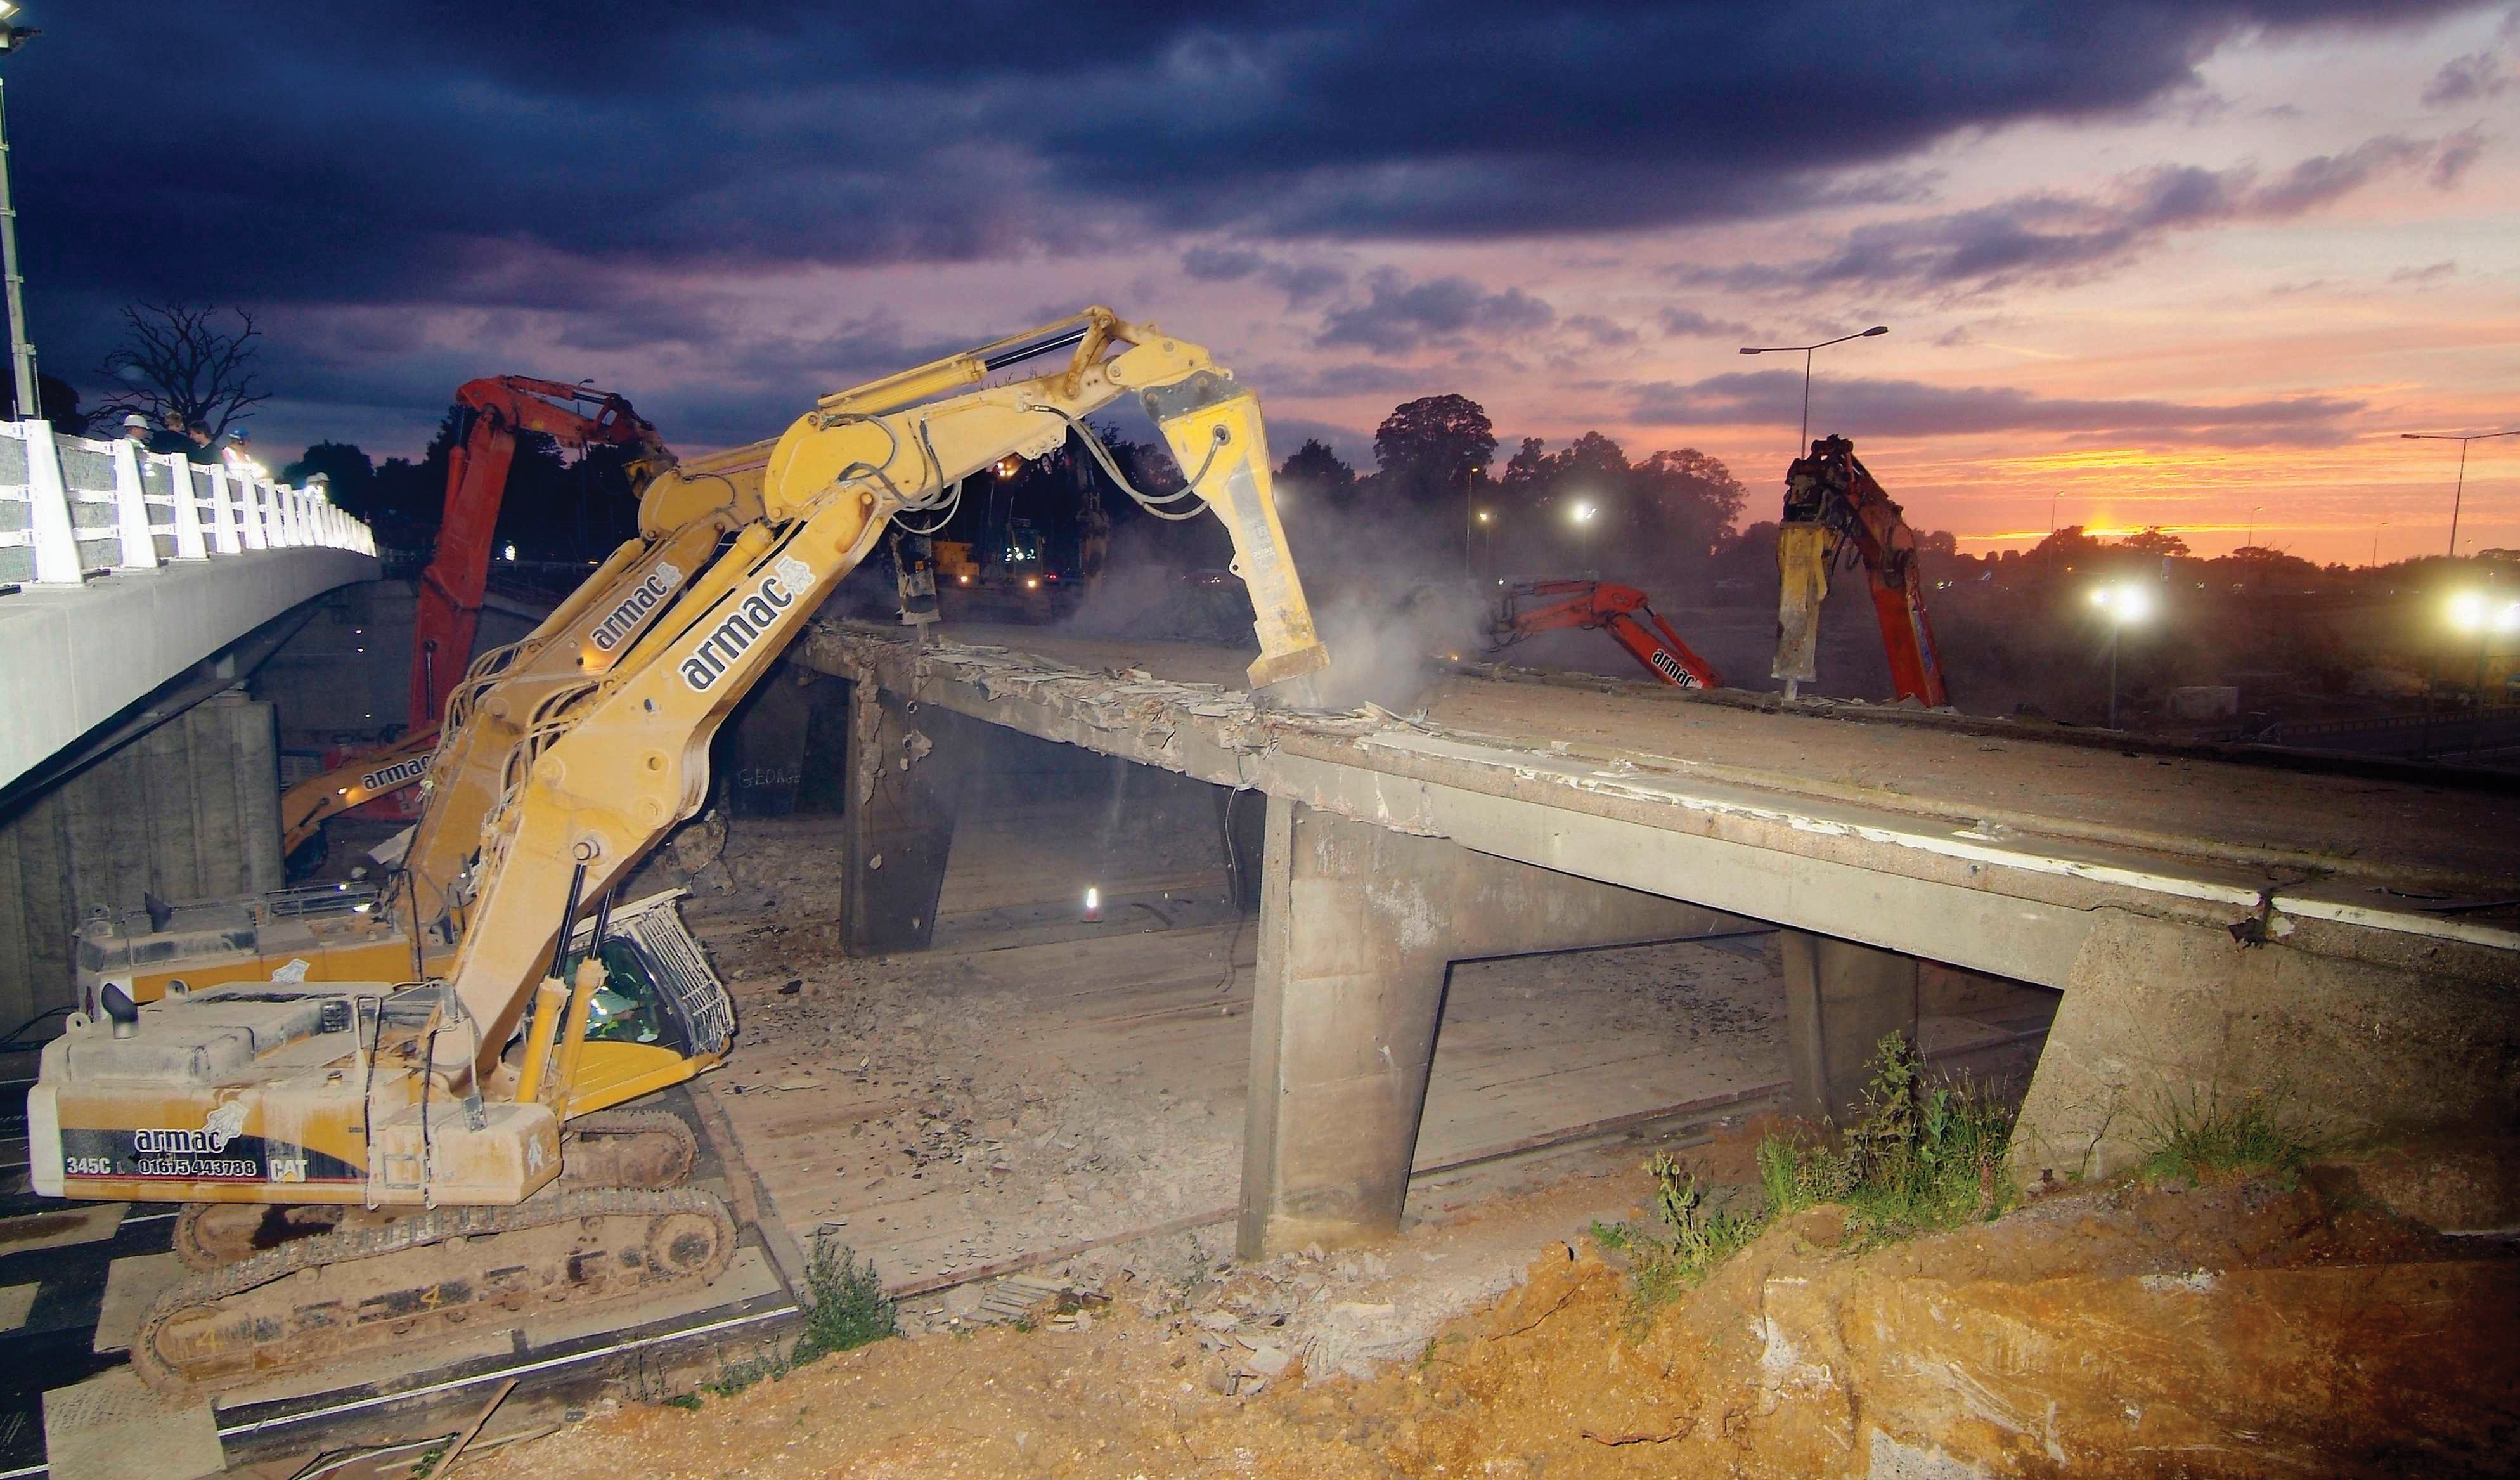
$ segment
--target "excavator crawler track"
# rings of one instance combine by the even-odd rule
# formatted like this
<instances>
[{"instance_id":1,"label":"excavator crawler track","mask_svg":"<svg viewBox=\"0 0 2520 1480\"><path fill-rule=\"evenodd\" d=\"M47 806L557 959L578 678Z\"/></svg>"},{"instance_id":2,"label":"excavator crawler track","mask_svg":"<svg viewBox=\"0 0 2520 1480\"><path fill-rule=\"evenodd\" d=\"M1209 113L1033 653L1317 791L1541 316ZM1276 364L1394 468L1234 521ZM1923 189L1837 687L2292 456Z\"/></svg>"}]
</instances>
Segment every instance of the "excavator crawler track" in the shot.
<instances>
[{"instance_id":1,"label":"excavator crawler track","mask_svg":"<svg viewBox=\"0 0 2520 1480\"><path fill-rule=\"evenodd\" d=\"M733 1257L738 1231L720 1199L697 1188L554 1188L510 1207L442 1207L377 1228L309 1234L223 1268L190 1276L163 1293L145 1314L131 1350L134 1369L153 1388L174 1395L204 1394L443 1336L474 1323L648 1298L714 1280Z\"/></svg>"},{"instance_id":2,"label":"excavator crawler track","mask_svg":"<svg viewBox=\"0 0 2520 1480\"><path fill-rule=\"evenodd\" d=\"M568 1123L563 1133L562 1187L661 1188L682 1186L698 1160L698 1139L686 1121L666 1110L608 1110L582 1115ZM187 1203L177 1215L170 1244L180 1263L198 1272L219 1269L302 1238L328 1233L378 1228L422 1213L420 1208L390 1206L372 1210L350 1205L228 1203Z\"/></svg>"}]
</instances>

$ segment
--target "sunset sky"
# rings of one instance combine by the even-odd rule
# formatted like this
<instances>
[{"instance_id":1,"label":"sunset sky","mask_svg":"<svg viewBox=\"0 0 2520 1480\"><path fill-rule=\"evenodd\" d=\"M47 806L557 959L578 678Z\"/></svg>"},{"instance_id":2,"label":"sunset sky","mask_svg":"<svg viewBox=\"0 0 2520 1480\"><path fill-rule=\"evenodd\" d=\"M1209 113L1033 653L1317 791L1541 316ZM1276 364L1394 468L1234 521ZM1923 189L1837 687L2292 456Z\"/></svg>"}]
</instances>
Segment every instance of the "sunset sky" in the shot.
<instances>
[{"instance_id":1,"label":"sunset sky","mask_svg":"<svg viewBox=\"0 0 2520 1480\"><path fill-rule=\"evenodd\" d=\"M1889 324L1892 334L1821 352L1812 431L1847 433L1920 527L1954 529L1973 552L2028 543L2057 522L2179 529L2203 554L2258 538L2322 561L2442 552L2458 448L2398 433L2520 428L2520 9L2422 2L1923 4L1801 0L1735 6L1447 4L428 7L26 4L43 35L3 69L33 335L43 366L96 396L119 303L174 295L254 308L276 395L254 423L267 456L324 437L414 454L462 379L517 371L619 388L686 451L774 434L822 391L1101 301L1208 343L1265 397L1279 454L1317 434L1364 462L1372 426L1397 400L1457 390L1485 404L1504 443L1602 429L1633 455L1693 445L1729 462L1765 515L1794 445L1802 358L1735 353ZM2474 446L2459 546L2520 546L2520 437Z\"/></svg>"}]
</instances>

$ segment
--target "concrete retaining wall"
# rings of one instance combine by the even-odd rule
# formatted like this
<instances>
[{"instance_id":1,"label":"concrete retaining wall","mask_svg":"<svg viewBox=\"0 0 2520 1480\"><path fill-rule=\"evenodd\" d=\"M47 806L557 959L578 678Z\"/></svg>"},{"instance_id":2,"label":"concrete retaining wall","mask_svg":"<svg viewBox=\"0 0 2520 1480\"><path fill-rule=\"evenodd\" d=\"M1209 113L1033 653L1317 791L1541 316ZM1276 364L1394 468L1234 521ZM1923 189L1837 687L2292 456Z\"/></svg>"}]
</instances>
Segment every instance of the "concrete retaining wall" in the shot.
<instances>
[{"instance_id":1,"label":"concrete retaining wall","mask_svg":"<svg viewBox=\"0 0 2520 1480\"><path fill-rule=\"evenodd\" d=\"M0 1032L72 998L72 935L91 906L137 911L145 890L176 902L276 889L285 881L279 848L277 746L272 706L231 692L198 704L84 770L0 824Z\"/></svg>"}]
</instances>

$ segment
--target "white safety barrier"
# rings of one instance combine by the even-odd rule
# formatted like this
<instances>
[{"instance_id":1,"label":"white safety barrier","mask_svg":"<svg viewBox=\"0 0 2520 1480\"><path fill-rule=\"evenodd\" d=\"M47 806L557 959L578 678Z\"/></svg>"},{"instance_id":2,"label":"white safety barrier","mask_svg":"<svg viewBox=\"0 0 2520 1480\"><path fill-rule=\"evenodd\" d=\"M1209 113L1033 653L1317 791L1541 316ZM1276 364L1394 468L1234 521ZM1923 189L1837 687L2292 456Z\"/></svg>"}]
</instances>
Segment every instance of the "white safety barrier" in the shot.
<instances>
[{"instance_id":1,"label":"white safety barrier","mask_svg":"<svg viewBox=\"0 0 2520 1480\"><path fill-rule=\"evenodd\" d=\"M107 442L56 435L47 422L0 423L0 584L74 587L107 570L152 569L172 561L199 561L269 550L318 546L375 556L376 544L368 525L330 504L320 490L239 476L223 466L194 464L179 454L147 454L125 438Z\"/></svg>"}]
</instances>

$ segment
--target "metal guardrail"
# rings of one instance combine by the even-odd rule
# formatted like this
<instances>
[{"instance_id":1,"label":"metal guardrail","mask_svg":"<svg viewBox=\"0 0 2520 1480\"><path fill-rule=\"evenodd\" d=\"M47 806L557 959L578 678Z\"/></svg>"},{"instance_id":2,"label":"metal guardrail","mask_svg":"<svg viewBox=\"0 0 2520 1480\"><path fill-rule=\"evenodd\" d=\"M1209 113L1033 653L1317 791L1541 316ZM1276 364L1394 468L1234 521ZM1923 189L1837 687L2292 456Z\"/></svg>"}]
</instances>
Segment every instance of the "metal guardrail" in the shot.
<instances>
[{"instance_id":1,"label":"metal guardrail","mask_svg":"<svg viewBox=\"0 0 2520 1480\"><path fill-rule=\"evenodd\" d=\"M51 588L77 588L97 571L145 569L275 549L321 547L376 555L374 536L365 523L329 503L319 491L243 476L222 465L193 463L181 455L145 453L124 438L108 442L56 435L46 421L0 422L0 582Z\"/></svg>"}]
</instances>

